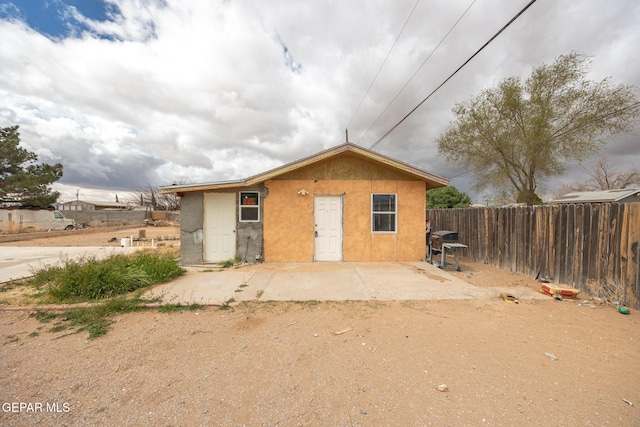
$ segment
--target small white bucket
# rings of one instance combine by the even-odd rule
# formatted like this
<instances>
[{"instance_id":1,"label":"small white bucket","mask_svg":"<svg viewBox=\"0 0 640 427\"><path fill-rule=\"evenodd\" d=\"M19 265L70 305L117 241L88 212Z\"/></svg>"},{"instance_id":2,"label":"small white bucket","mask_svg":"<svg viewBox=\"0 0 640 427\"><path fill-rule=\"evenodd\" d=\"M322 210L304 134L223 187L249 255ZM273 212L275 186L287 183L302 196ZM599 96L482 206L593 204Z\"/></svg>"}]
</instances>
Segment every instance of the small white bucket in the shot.
<instances>
[{"instance_id":1,"label":"small white bucket","mask_svg":"<svg viewBox=\"0 0 640 427\"><path fill-rule=\"evenodd\" d=\"M131 246L131 242L130 238L122 238L121 241L121 247L127 247Z\"/></svg>"}]
</instances>

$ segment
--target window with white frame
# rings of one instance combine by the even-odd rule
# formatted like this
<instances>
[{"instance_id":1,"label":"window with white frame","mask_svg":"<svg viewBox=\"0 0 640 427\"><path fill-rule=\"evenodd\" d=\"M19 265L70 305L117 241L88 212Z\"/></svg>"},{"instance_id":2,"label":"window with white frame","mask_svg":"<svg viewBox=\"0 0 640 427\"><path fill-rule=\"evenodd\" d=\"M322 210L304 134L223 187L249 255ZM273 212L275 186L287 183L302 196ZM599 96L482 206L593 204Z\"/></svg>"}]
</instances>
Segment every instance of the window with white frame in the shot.
<instances>
[{"instance_id":1,"label":"window with white frame","mask_svg":"<svg viewBox=\"0 0 640 427\"><path fill-rule=\"evenodd\" d=\"M240 222L259 222L260 218L260 210L259 205L260 201L258 192L240 192L239 212L239 216Z\"/></svg>"},{"instance_id":2,"label":"window with white frame","mask_svg":"<svg viewBox=\"0 0 640 427\"><path fill-rule=\"evenodd\" d=\"M397 226L397 211L396 194L372 194L372 232L385 233L395 233Z\"/></svg>"}]
</instances>

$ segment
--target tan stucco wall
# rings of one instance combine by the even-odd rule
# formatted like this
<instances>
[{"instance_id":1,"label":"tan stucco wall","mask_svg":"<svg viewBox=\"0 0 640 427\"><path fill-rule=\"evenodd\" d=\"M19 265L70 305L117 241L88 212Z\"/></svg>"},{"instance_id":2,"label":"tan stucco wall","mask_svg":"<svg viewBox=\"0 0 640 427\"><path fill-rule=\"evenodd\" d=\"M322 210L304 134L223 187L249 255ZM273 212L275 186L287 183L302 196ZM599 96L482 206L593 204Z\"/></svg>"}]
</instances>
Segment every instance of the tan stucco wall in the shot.
<instances>
[{"instance_id":1,"label":"tan stucco wall","mask_svg":"<svg viewBox=\"0 0 640 427\"><path fill-rule=\"evenodd\" d=\"M270 262L313 262L314 240L313 194L311 191L314 181L266 181L267 195L263 200L264 206L264 232L263 237L264 241L264 260ZM305 187L310 194L306 196L301 196L296 193Z\"/></svg>"},{"instance_id":2,"label":"tan stucco wall","mask_svg":"<svg viewBox=\"0 0 640 427\"><path fill-rule=\"evenodd\" d=\"M408 181L398 181L398 212L405 212L405 215L398 214L398 234L397 257L399 261L417 261L425 257L426 251L425 225L426 217L426 187L424 182Z\"/></svg>"},{"instance_id":3,"label":"tan stucco wall","mask_svg":"<svg viewBox=\"0 0 640 427\"><path fill-rule=\"evenodd\" d=\"M424 233L426 192L426 184L422 181L392 180L290 180L270 180L266 182L268 195L264 199L264 251L265 261L276 262L312 262L314 255L314 195L343 195L343 261L417 261L425 255L425 237ZM389 234L372 234L371 229L371 193L396 193L398 206L397 233ZM303 189L309 193L305 196L296 194Z\"/></svg>"}]
</instances>

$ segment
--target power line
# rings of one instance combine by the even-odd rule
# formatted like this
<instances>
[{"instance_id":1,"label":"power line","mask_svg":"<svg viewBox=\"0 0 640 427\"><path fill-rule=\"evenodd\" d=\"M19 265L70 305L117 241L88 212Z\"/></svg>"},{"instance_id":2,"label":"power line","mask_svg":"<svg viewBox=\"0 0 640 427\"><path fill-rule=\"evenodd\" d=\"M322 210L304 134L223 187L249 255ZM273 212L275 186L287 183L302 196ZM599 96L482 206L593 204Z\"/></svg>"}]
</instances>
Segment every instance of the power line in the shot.
<instances>
[{"instance_id":1,"label":"power line","mask_svg":"<svg viewBox=\"0 0 640 427\"><path fill-rule=\"evenodd\" d=\"M451 181L473 172L473 170L469 170L469 171L464 172L455 176L451 178L449 178L449 181Z\"/></svg>"},{"instance_id":2,"label":"power line","mask_svg":"<svg viewBox=\"0 0 640 427\"><path fill-rule=\"evenodd\" d=\"M473 0L462 14L451 27L426 58L418 68L408 80L396 94L386 107L378 116L374 121L367 129L358 140L359 143L369 132L372 128L384 114L391 106L409 84L428 61L442 44L449 35L463 18L477 0Z\"/></svg>"},{"instance_id":3,"label":"power line","mask_svg":"<svg viewBox=\"0 0 640 427\"><path fill-rule=\"evenodd\" d=\"M636 102L627 106L603 115L596 117L591 120L576 127L568 129L568 130L561 133L553 136L549 141L559 138L565 135L576 131L590 124L629 109L636 107L640 105L640 101L636 101Z\"/></svg>"},{"instance_id":4,"label":"power line","mask_svg":"<svg viewBox=\"0 0 640 427\"><path fill-rule=\"evenodd\" d=\"M446 79L439 85L426 97L419 103L397 123L372 145L370 147L371 150L381 142L393 131L421 106L425 102L460 71L464 67L492 42L532 5L538 0L532 0L522 9L505 25L481 47L468 59Z\"/></svg>"},{"instance_id":5,"label":"power line","mask_svg":"<svg viewBox=\"0 0 640 427\"><path fill-rule=\"evenodd\" d=\"M380 66L378 70L370 84L367 90L357 107L350 119L346 127L347 130L351 123L358 112L376 80L387 61L390 55L397 43L406 26L413 14L420 1L421 0L417 0L411 11L409 15L406 19L403 26L390 49L389 50L384 60Z\"/></svg>"}]
</instances>

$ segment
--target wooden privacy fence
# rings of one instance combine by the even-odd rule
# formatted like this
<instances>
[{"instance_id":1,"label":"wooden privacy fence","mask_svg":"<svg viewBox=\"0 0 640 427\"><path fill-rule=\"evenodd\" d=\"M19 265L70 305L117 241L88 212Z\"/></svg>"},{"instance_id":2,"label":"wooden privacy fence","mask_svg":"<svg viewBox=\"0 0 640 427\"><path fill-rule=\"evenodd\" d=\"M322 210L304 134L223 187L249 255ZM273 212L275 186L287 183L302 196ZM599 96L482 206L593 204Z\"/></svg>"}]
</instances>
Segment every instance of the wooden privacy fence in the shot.
<instances>
[{"instance_id":1,"label":"wooden privacy fence","mask_svg":"<svg viewBox=\"0 0 640 427\"><path fill-rule=\"evenodd\" d=\"M469 246L463 253L467 258L503 269L537 278L545 278L555 283L568 285L592 296L621 302L640 310L640 256L639 252L640 230L640 203L607 203L499 208L438 209L427 210L427 218L431 220L432 231L449 230L458 231L460 242Z\"/></svg>"}]
</instances>

